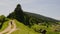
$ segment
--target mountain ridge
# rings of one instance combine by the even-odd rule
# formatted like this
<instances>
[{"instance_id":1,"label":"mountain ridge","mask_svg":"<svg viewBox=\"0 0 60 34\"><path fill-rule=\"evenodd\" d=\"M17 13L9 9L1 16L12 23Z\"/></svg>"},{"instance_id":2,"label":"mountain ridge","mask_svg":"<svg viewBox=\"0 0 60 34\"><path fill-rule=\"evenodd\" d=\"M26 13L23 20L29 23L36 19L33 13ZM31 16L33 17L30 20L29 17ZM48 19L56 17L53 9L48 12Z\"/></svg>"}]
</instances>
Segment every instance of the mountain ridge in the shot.
<instances>
[{"instance_id":1,"label":"mountain ridge","mask_svg":"<svg viewBox=\"0 0 60 34\"><path fill-rule=\"evenodd\" d=\"M14 12L11 13L6 17L16 19L26 25L29 25L30 26L34 24L35 23L36 24L41 23L45 23L43 22L50 23L48 22L52 23L55 23L60 22L60 21L52 18L41 15L33 13L25 12L23 11L20 4L18 4L15 9Z\"/></svg>"}]
</instances>

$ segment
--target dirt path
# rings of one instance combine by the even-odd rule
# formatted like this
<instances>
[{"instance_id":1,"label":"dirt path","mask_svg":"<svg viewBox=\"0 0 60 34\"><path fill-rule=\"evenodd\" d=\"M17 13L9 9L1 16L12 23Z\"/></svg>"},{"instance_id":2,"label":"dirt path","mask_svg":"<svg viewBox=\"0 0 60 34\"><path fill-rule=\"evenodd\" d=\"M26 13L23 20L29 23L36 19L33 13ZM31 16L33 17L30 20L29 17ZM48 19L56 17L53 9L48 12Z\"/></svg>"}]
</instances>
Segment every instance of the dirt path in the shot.
<instances>
[{"instance_id":1,"label":"dirt path","mask_svg":"<svg viewBox=\"0 0 60 34\"><path fill-rule=\"evenodd\" d=\"M11 21L14 23L11 23L15 26L6 34L10 34L16 30L17 30L16 25L14 21Z\"/></svg>"},{"instance_id":2,"label":"dirt path","mask_svg":"<svg viewBox=\"0 0 60 34\"><path fill-rule=\"evenodd\" d=\"M0 33L1 34L5 33L10 34L14 31L18 29L16 29L16 25L14 21L15 20L11 20L9 23L9 25L6 29L1 32ZM13 25L13 29L12 27Z\"/></svg>"}]
</instances>

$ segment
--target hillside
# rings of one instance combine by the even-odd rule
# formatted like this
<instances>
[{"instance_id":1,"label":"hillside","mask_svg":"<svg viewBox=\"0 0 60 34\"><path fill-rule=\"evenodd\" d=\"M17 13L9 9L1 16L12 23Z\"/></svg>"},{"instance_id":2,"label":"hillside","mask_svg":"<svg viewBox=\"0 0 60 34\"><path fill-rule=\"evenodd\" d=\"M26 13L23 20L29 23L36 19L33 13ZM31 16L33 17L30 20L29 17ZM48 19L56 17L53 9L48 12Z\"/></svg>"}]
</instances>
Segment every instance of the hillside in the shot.
<instances>
[{"instance_id":1,"label":"hillside","mask_svg":"<svg viewBox=\"0 0 60 34\"><path fill-rule=\"evenodd\" d=\"M17 30L11 33L14 34L40 34L36 32L32 29L28 27L16 20L15 19L15 23L16 25L18 30Z\"/></svg>"},{"instance_id":2,"label":"hillside","mask_svg":"<svg viewBox=\"0 0 60 34\"><path fill-rule=\"evenodd\" d=\"M24 24L14 19L14 20L9 19L8 21L4 22L3 26L2 26L2 28L0 29L0 33L3 32L8 27L10 28L8 30L11 28L9 27L9 23L11 23L11 21L14 21L14 24L15 24L17 30L13 31L11 34L40 34L40 29L44 30L45 29L47 31L46 34L60 34L59 30L60 31L60 25L56 25L55 27L54 25L50 26L48 28L44 25L41 24L40 25L34 24L30 29L29 27L23 24ZM12 31L12 30L14 26L13 26L13 24L11 25L12 26L12 29L9 31L6 30L4 34L10 33L9 32ZM55 30L57 30L55 31ZM13 22L12 22L13 23ZM7 31L7 32L6 31Z\"/></svg>"},{"instance_id":3,"label":"hillside","mask_svg":"<svg viewBox=\"0 0 60 34\"><path fill-rule=\"evenodd\" d=\"M24 12L22 9L20 4L17 5L17 7L15 8L14 12L13 12L8 15L7 18L9 18L9 19L16 19L18 22L15 23L17 24L18 27L20 29L19 31L16 32L16 31L12 33L12 34L14 33L14 34L18 32L18 33L21 33L23 34L26 33L27 34L28 32L32 32L32 33L29 34L36 34L33 32L32 31L38 32L37 33L46 33L46 34L59 34L60 33L60 28L59 27L60 27L60 20L57 20L49 17L46 17L47 16L39 15L39 14L35 14L35 13ZM25 30L25 26L27 30ZM32 29L32 31L29 30ZM21 25L22 23L23 25ZM19 23L19 24L18 24ZM21 31L20 30L21 30ZM25 32L26 31L26 32ZM24 32L24 33L23 32Z\"/></svg>"},{"instance_id":4,"label":"hillside","mask_svg":"<svg viewBox=\"0 0 60 34\"><path fill-rule=\"evenodd\" d=\"M26 25L30 26L34 24L45 23L49 23L47 24L51 23L51 24L59 22L60 21L49 17L48 17L41 15L32 13L26 12L23 11L20 4L18 4L14 11L14 12L11 13L6 17L16 19Z\"/></svg>"},{"instance_id":5,"label":"hillside","mask_svg":"<svg viewBox=\"0 0 60 34\"><path fill-rule=\"evenodd\" d=\"M48 17L38 14L26 12L23 12L26 14L30 16L36 17L36 18L45 20L49 21L53 21L58 22L60 21L49 17Z\"/></svg>"},{"instance_id":6,"label":"hillside","mask_svg":"<svg viewBox=\"0 0 60 34\"><path fill-rule=\"evenodd\" d=\"M33 29L30 28L21 23L19 21L16 20L10 20L5 22L3 25L2 29L0 29L0 34L9 34L10 33L10 34L40 34L34 31ZM16 27L16 29L13 31L13 28ZM11 22L12 21L12 25L10 24ZM10 29L11 28L10 26L12 26L12 29ZM14 24L15 24L15 25ZM8 29L9 28L9 29ZM12 31L12 32L11 31ZM11 33L10 32L11 32Z\"/></svg>"}]
</instances>

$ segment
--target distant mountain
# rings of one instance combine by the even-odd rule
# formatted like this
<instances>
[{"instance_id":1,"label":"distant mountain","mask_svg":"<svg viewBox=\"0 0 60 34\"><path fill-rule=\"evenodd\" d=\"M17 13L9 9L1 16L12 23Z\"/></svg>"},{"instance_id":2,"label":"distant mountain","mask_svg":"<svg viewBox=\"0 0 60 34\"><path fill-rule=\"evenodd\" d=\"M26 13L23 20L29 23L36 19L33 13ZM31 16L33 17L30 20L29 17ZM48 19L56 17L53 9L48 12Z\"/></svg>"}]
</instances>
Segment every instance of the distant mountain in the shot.
<instances>
[{"instance_id":1,"label":"distant mountain","mask_svg":"<svg viewBox=\"0 0 60 34\"><path fill-rule=\"evenodd\" d=\"M10 13L7 17L9 18L16 19L26 25L29 25L30 26L34 24L43 23L56 23L60 21L52 18L41 15L33 13L25 12L23 11L20 4L18 4L14 11L15 12Z\"/></svg>"}]
</instances>

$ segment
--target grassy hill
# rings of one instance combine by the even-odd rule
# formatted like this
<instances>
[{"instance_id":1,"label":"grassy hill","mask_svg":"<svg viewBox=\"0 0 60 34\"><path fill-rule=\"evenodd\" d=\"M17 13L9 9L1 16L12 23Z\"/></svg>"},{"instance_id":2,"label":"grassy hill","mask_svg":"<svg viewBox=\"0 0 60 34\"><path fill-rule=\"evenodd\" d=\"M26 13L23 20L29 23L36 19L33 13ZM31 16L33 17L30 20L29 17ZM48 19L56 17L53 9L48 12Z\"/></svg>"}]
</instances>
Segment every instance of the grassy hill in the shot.
<instances>
[{"instance_id":1,"label":"grassy hill","mask_svg":"<svg viewBox=\"0 0 60 34\"><path fill-rule=\"evenodd\" d=\"M53 25L47 25L49 26L48 29L45 25L41 24L39 25L35 24L30 28L22 23L16 20L14 20L17 27L16 28L18 29L10 34L40 34L40 29L48 31L45 33L48 34L60 34L60 25L55 25L57 26ZM4 29L8 27L8 25L9 21L6 21L3 25L1 30L0 28L0 32L4 30ZM55 30L56 30L56 31L55 32Z\"/></svg>"},{"instance_id":2,"label":"grassy hill","mask_svg":"<svg viewBox=\"0 0 60 34\"><path fill-rule=\"evenodd\" d=\"M60 21L52 18L37 14L34 13L25 12L22 10L21 5L19 4L17 5L17 7L15 8L14 12L11 13L7 17L11 19L15 19L18 20L20 23L24 24L26 26L33 29L35 31L37 32L40 33L41 29L43 30L49 31L47 32L48 33L50 32L52 34L53 33L53 34L58 32L54 32L56 30L58 31L60 26L60 24L59 24ZM53 27L55 27L56 26L56 29L55 30L53 30ZM49 30L53 30L53 32ZM58 26L59 25L59 26ZM20 27L20 26L19 26ZM29 29L28 29L29 30ZM58 30L57 30L58 29ZM58 33L59 33L59 32Z\"/></svg>"},{"instance_id":3,"label":"grassy hill","mask_svg":"<svg viewBox=\"0 0 60 34\"><path fill-rule=\"evenodd\" d=\"M58 20L48 17L41 15L33 13L25 12L23 11L20 4L18 4L14 11L14 12L11 13L6 17L9 18L8 22L7 20L6 22L3 17L0 21L2 22L0 23L3 23L2 28L0 30L1 31L5 29L8 25L10 19L14 19L17 19L15 20L14 20L18 30L11 33L12 34L40 34L42 30L43 31L45 30L46 32L46 34L60 34L60 20ZM2 19L3 19L4 20L2 20ZM5 22L3 22L3 21L4 21ZM43 32L43 33L44 33L45 32Z\"/></svg>"},{"instance_id":4,"label":"grassy hill","mask_svg":"<svg viewBox=\"0 0 60 34\"><path fill-rule=\"evenodd\" d=\"M33 29L26 26L20 22L16 20L14 20L17 27L16 28L18 29L10 34L39 34L39 33L34 31ZM0 30L0 32L4 30L6 28L7 28L10 20L5 22ZM5 32L5 34L6 34L6 33Z\"/></svg>"},{"instance_id":5,"label":"grassy hill","mask_svg":"<svg viewBox=\"0 0 60 34\"><path fill-rule=\"evenodd\" d=\"M32 29L28 27L16 20L15 21L16 25L18 30L11 33L12 34L40 34L36 32Z\"/></svg>"}]
</instances>

